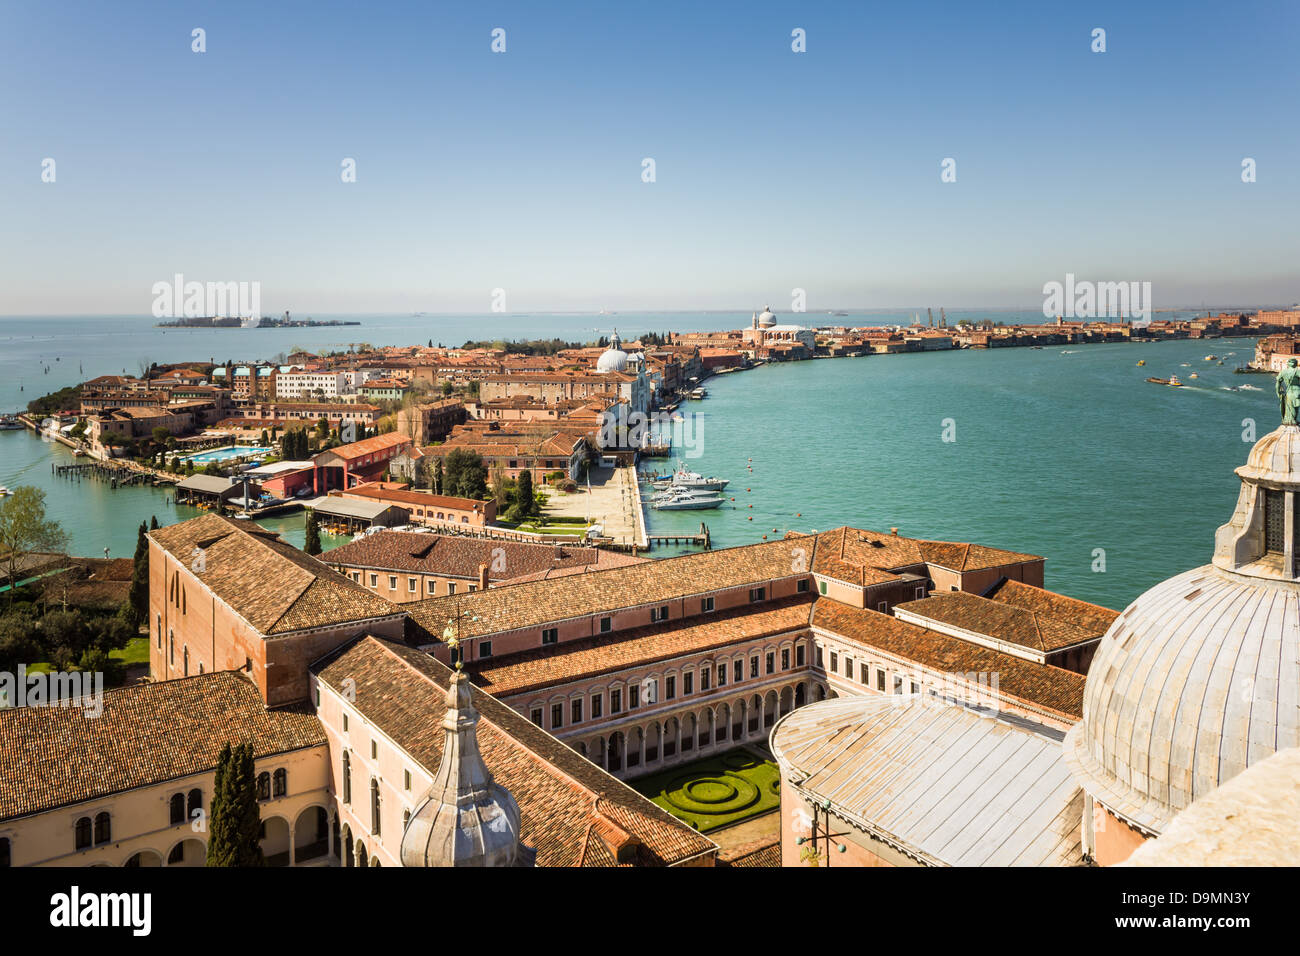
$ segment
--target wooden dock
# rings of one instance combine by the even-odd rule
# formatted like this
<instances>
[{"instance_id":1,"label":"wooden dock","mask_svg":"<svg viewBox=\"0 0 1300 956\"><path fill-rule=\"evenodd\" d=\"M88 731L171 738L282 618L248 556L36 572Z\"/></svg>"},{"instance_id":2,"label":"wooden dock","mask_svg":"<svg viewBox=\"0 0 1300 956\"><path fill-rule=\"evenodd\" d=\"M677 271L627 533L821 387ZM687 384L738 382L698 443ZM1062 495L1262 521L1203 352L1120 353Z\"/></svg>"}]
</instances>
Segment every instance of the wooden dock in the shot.
<instances>
[{"instance_id":1,"label":"wooden dock","mask_svg":"<svg viewBox=\"0 0 1300 956\"><path fill-rule=\"evenodd\" d=\"M647 540L651 546L656 545L672 546L689 545L700 546L707 550L711 549L711 537L710 532L706 524L701 522L699 530L696 534L685 534L679 533L659 535L649 535Z\"/></svg>"}]
</instances>

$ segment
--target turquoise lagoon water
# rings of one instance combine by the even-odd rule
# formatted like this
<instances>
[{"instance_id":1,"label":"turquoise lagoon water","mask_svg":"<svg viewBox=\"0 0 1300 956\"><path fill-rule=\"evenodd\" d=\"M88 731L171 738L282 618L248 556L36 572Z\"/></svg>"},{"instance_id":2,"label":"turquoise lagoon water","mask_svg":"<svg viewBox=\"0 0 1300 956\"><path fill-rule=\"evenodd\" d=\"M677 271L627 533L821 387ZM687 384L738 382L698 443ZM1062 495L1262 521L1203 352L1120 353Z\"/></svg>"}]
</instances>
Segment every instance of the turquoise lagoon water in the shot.
<instances>
[{"instance_id":1,"label":"turquoise lagoon water","mask_svg":"<svg viewBox=\"0 0 1300 956\"><path fill-rule=\"evenodd\" d=\"M971 541L1046 556L1048 587L1115 608L1174 573L1209 561L1214 531L1233 511L1239 484L1233 472L1249 451L1249 421L1261 436L1279 421L1269 377L1231 373L1253 353L1254 339L932 353L794 363L712 378L707 400L682 404L694 440L687 466L730 479L727 507L711 512L648 512L651 531L693 530L706 521L719 547L847 524L923 537ZM170 489L112 488L96 481L56 478L50 465L73 460L66 449L25 432L0 432L0 485L35 484L46 490L49 511L69 532L77 554L129 556L138 523L155 514L163 524L194 517L198 511L172 503ZM105 360L82 349L85 376L134 367L125 350L147 350L156 361L180 361L226 345L217 358L266 356L295 344L330 343L347 336L372 342L457 341L486 336L485 321L407 317L361 329L217 330L159 337L143 320ZM37 355L12 356L34 348L61 355L57 372L41 373L20 396L11 374L0 373L0 409L78 379L78 342L90 336L81 320L44 320L49 336L33 345L11 331L35 320L0 320L0 366L37 368ZM496 336L594 337L589 327L606 320L588 317L507 320ZM734 323L719 316L615 317L624 329L723 328ZM296 545L304 540L301 512L261 522ZM1173 373L1190 384L1186 389L1163 388L1143 381ZM879 316L858 316L838 322L886 321ZM1225 359L1224 367L1202 360L1210 352ZM345 541L323 536L327 548Z\"/></svg>"}]
</instances>

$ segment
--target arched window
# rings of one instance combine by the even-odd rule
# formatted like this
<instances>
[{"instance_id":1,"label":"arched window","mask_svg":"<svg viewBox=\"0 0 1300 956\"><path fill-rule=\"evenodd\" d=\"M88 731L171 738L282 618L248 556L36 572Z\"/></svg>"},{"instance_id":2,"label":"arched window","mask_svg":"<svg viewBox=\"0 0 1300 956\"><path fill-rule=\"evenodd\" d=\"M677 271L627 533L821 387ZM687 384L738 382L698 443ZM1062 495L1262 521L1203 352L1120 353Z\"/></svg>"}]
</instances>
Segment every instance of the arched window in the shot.
<instances>
[{"instance_id":1,"label":"arched window","mask_svg":"<svg viewBox=\"0 0 1300 956\"><path fill-rule=\"evenodd\" d=\"M168 649L168 661L169 665L174 665L174 631L169 630L168 640L169 644Z\"/></svg>"},{"instance_id":2,"label":"arched window","mask_svg":"<svg viewBox=\"0 0 1300 956\"><path fill-rule=\"evenodd\" d=\"M342 799L345 804L350 804L351 794L350 751L344 751L342 761L342 789L343 795Z\"/></svg>"},{"instance_id":3,"label":"arched window","mask_svg":"<svg viewBox=\"0 0 1300 956\"><path fill-rule=\"evenodd\" d=\"M75 827L76 836L75 839L76 849L80 850L88 848L92 845L92 820L88 817L82 817L77 820Z\"/></svg>"},{"instance_id":4,"label":"arched window","mask_svg":"<svg viewBox=\"0 0 1300 956\"><path fill-rule=\"evenodd\" d=\"M102 845L111 842L111 819L109 813L105 811L100 813L95 817L94 832L94 842L96 846Z\"/></svg>"},{"instance_id":5,"label":"arched window","mask_svg":"<svg viewBox=\"0 0 1300 956\"><path fill-rule=\"evenodd\" d=\"M405 830L409 825L411 814L410 808L403 811L403 830Z\"/></svg>"},{"instance_id":6,"label":"arched window","mask_svg":"<svg viewBox=\"0 0 1300 956\"><path fill-rule=\"evenodd\" d=\"M378 780L372 777L370 784L371 799L372 833L376 835L380 835L380 799Z\"/></svg>"},{"instance_id":7,"label":"arched window","mask_svg":"<svg viewBox=\"0 0 1300 956\"><path fill-rule=\"evenodd\" d=\"M9 838L0 838L0 868L9 868L11 865L11 846Z\"/></svg>"},{"instance_id":8,"label":"arched window","mask_svg":"<svg viewBox=\"0 0 1300 956\"><path fill-rule=\"evenodd\" d=\"M188 646L183 646L183 676L188 676L189 662Z\"/></svg>"},{"instance_id":9,"label":"arched window","mask_svg":"<svg viewBox=\"0 0 1300 956\"><path fill-rule=\"evenodd\" d=\"M185 822L185 802L183 794L177 793L172 796L170 800L170 824L174 825Z\"/></svg>"},{"instance_id":10,"label":"arched window","mask_svg":"<svg viewBox=\"0 0 1300 956\"><path fill-rule=\"evenodd\" d=\"M287 795L287 769L281 768L274 771L273 782L273 795L278 797Z\"/></svg>"},{"instance_id":11,"label":"arched window","mask_svg":"<svg viewBox=\"0 0 1300 956\"><path fill-rule=\"evenodd\" d=\"M257 778L257 800L267 800L271 798L271 778L268 772L262 771Z\"/></svg>"},{"instance_id":12,"label":"arched window","mask_svg":"<svg viewBox=\"0 0 1300 956\"><path fill-rule=\"evenodd\" d=\"M202 806L202 790L199 788L195 788L189 791L188 797L187 814L190 819L193 819L196 811L201 810Z\"/></svg>"}]
</instances>

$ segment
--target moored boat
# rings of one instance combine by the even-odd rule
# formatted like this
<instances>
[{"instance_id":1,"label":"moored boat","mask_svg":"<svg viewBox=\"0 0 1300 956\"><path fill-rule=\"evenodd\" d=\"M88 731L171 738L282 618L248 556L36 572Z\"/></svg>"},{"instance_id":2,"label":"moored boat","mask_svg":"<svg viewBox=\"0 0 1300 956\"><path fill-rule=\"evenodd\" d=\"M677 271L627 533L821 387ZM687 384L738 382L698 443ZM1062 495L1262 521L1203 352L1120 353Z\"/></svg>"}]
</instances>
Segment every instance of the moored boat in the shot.
<instances>
[{"instance_id":1,"label":"moored boat","mask_svg":"<svg viewBox=\"0 0 1300 956\"><path fill-rule=\"evenodd\" d=\"M723 502L723 498L719 494L680 488L675 488L651 497L651 507L656 510L700 510L718 508Z\"/></svg>"}]
</instances>

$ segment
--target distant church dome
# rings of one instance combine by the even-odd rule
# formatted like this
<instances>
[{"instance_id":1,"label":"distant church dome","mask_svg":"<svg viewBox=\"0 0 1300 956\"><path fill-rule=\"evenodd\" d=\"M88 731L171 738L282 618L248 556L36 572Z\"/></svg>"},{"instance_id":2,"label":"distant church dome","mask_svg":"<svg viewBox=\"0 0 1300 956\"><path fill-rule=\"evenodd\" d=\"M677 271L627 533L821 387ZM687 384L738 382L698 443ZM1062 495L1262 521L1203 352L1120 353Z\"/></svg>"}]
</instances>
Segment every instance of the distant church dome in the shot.
<instances>
[{"instance_id":1,"label":"distant church dome","mask_svg":"<svg viewBox=\"0 0 1300 956\"><path fill-rule=\"evenodd\" d=\"M621 342L616 331L612 335L610 346L598 359L596 367L597 372L622 372L626 370L628 362L628 354L620 349Z\"/></svg>"},{"instance_id":2,"label":"distant church dome","mask_svg":"<svg viewBox=\"0 0 1300 956\"><path fill-rule=\"evenodd\" d=\"M1300 529L1293 496L1300 491L1300 426L1284 425L1255 444L1246 465L1236 470L1242 489L1232 520L1218 529L1212 563L1175 576L1143 593L1115 620L1097 650L1087 675L1082 720L1065 738L1065 760L1088 795L1118 817L1148 834L1160 834L1176 812L1274 752L1300 745Z\"/></svg>"},{"instance_id":3,"label":"distant church dome","mask_svg":"<svg viewBox=\"0 0 1300 956\"><path fill-rule=\"evenodd\" d=\"M479 717L474 707L469 680L458 670L452 674L446 696L443 753L434 780L415 808L401 840L400 856L403 867L497 867L532 866L536 852L520 844L520 810L511 793L495 783L478 750L476 727Z\"/></svg>"},{"instance_id":4,"label":"distant church dome","mask_svg":"<svg viewBox=\"0 0 1300 956\"><path fill-rule=\"evenodd\" d=\"M758 317L758 326L761 328L770 328L778 323L776 317L767 306L765 309Z\"/></svg>"}]
</instances>

